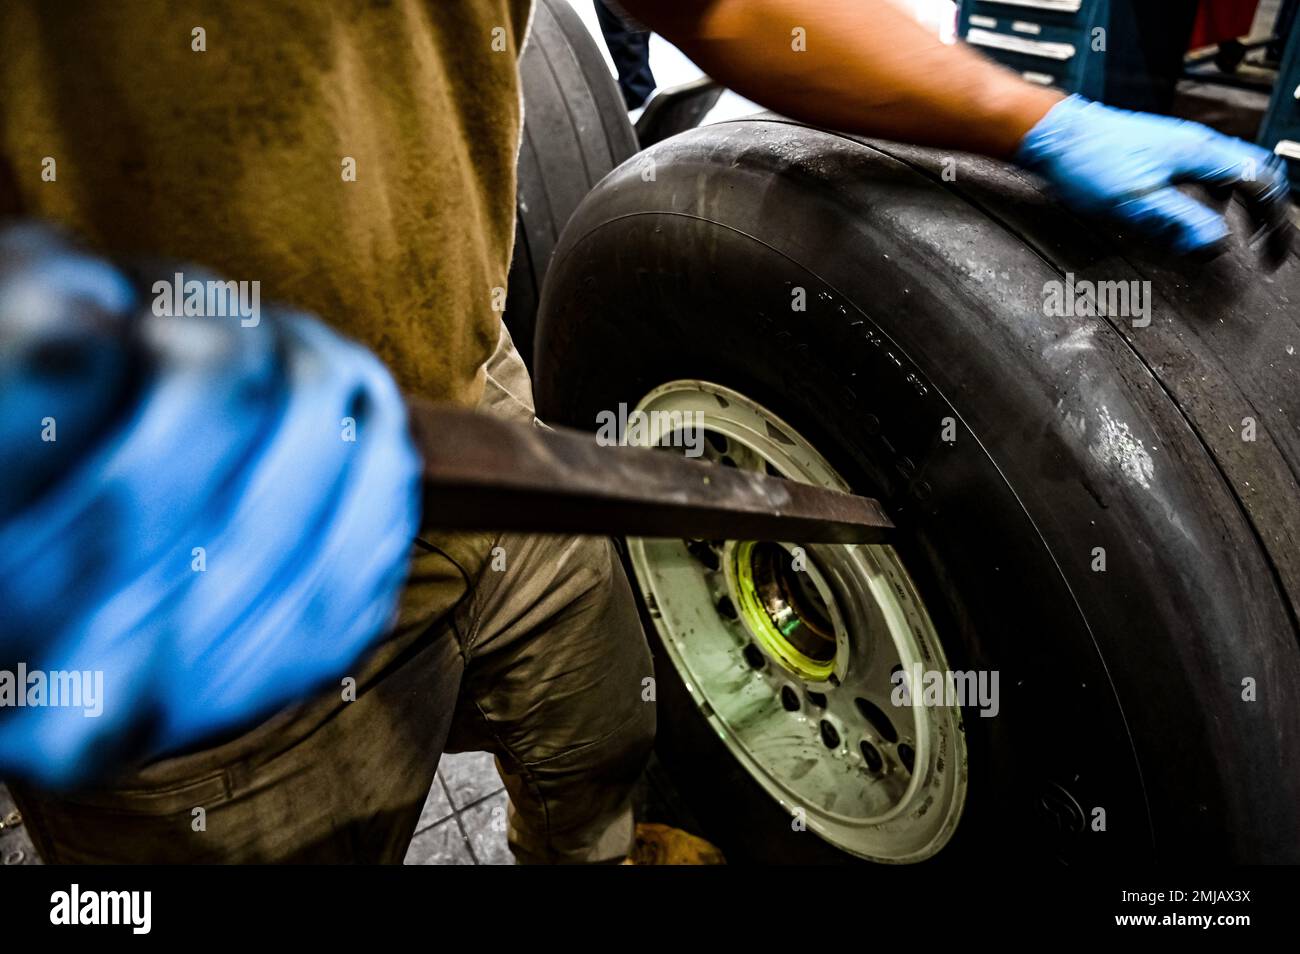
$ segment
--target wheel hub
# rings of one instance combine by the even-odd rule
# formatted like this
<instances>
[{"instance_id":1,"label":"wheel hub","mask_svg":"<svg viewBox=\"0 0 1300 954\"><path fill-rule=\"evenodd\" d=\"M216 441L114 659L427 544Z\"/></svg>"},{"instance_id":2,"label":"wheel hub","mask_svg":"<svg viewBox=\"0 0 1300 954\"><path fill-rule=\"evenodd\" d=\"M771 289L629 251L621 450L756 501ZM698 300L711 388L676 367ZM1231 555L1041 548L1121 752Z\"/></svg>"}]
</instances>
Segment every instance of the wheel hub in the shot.
<instances>
[{"instance_id":1,"label":"wheel hub","mask_svg":"<svg viewBox=\"0 0 1300 954\"><path fill-rule=\"evenodd\" d=\"M823 682L833 674L836 646L833 600L819 571L811 565L799 566L806 557L798 548L787 548L778 543L745 541L726 545L727 580L732 597L750 634L772 660L798 678Z\"/></svg>"}]
</instances>

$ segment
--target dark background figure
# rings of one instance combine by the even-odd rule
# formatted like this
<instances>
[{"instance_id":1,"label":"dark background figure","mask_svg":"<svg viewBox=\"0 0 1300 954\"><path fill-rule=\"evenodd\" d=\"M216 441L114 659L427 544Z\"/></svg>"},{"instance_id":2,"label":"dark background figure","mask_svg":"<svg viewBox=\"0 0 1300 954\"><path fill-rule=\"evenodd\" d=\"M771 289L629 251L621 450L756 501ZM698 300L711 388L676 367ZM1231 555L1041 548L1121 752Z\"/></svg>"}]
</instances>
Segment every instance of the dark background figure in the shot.
<instances>
[{"instance_id":1,"label":"dark background figure","mask_svg":"<svg viewBox=\"0 0 1300 954\"><path fill-rule=\"evenodd\" d=\"M1270 62L1281 64L1287 41L1291 34L1292 27L1295 22L1297 13L1300 9L1300 0L1283 0L1281 7L1276 19L1273 34L1273 39L1267 47L1267 57Z\"/></svg>"},{"instance_id":2,"label":"dark background figure","mask_svg":"<svg viewBox=\"0 0 1300 954\"><path fill-rule=\"evenodd\" d=\"M618 73L618 84L628 110L633 110L645 104L656 85L649 63L650 31L644 29L616 5L605 0L594 0L594 5L603 36Z\"/></svg>"}]
</instances>

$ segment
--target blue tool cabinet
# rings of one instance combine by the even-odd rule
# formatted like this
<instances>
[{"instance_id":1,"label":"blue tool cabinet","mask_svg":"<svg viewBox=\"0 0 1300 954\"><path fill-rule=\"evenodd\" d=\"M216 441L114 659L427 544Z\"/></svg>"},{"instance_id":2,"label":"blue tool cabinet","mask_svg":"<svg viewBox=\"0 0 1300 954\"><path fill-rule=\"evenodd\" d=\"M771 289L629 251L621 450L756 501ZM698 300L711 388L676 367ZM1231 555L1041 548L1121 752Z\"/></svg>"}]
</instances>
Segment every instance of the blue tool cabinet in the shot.
<instances>
[{"instance_id":1,"label":"blue tool cabinet","mask_svg":"<svg viewBox=\"0 0 1300 954\"><path fill-rule=\"evenodd\" d=\"M967 42L992 58L1015 70L1028 80L1101 100L1105 90L1110 0L966 0L961 5L959 33Z\"/></svg>"}]
</instances>

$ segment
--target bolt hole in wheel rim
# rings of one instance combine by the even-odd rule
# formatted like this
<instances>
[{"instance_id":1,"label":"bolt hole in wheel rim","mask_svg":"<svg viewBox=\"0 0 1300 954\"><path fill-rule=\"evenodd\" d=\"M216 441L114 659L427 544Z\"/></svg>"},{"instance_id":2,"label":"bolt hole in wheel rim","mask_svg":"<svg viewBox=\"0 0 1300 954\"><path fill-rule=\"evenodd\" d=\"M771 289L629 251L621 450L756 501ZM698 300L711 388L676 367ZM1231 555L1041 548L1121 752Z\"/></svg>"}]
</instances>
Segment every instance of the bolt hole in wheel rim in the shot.
<instances>
[{"instance_id":1,"label":"bolt hole in wheel rim","mask_svg":"<svg viewBox=\"0 0 1300 954\"><path fill-rule=\"evenodd\" d=\"M634 575L666 652L697 705L733 756L791 815L795 831L802 825L836 847L861 858L884 862L918 862L933 856L948 842L958 823L966 796L967 751L959 706L897 706L891 698L895 671L947 671L949 667L925 605L894 548L886 546L801 545L797 542L628 539ZM851 489L808 440L772 412L729 388L697 380L678 380L660 386L641 399L636 410L672 422L702 422L704 457L719 463L846 491ZM671 429L646 428L663 446L674 443Z\"/></svg>"}]
</instances>

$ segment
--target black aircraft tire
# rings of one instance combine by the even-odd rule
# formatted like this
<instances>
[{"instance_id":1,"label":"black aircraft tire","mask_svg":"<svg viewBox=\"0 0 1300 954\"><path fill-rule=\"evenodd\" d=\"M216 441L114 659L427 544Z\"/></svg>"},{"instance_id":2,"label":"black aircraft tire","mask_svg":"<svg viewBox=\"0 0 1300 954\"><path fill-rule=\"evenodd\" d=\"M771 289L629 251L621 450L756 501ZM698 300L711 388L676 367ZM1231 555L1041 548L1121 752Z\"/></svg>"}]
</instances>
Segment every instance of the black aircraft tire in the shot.
<instances>
[{"instance_id":1,"label":"black aircraft tire","mask_svg":"<svg viewBox=\"0 0 1300 954\"><path fill-rule=\"evenodd\" d=\"M546 270L560 233L576 206L596 182L637 150L635 135L615 83L593 39L569 4L563 0L542 0L537 4L520 64L525 116L517 168L516 239L509 276L505 320L516 345L527 362L531 363L535 314Z\"/></svg>"},{"instance_id":2,"label":"black aircraft tire","mask_svg":"<svg viewBox=\"0 0 1300 954\"><path fill-rule=\"evenodd\" d=\"M1300 363L1286 344L1299 341L1300 270L1294 257L1266 276L1242 242L1208 266L1158 261L1153 250L1073 219L1019 172L993 162L856 139L763 117L693 130L649 149L655 176L628 162L585 199L556 250L538 320L536 390L544 419L594 430L598 413L632 405L665 381L701 380L729 387L775 412L814 444L856 490L879 498L903 533L897 548L924 598L952 664L1001 674L1000 715L965 712L970 786L958 832L936 861L976 852L1083 862L1125 859L1268 862L1300 860L1300 668L1295 609L1300 602ZM731 757L675 672L648 613L645 623L657 656L661 759L694 812L733 860L802 861L846 857L791 825L790 818ZM1150 319L1043 314L1046 287L1065 278L1151 281ZM1240 235L1245 215L1234 205L1228 213Z\"/></svg>"}]
</instances>

